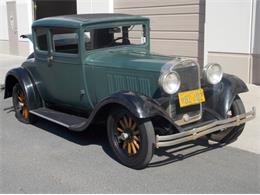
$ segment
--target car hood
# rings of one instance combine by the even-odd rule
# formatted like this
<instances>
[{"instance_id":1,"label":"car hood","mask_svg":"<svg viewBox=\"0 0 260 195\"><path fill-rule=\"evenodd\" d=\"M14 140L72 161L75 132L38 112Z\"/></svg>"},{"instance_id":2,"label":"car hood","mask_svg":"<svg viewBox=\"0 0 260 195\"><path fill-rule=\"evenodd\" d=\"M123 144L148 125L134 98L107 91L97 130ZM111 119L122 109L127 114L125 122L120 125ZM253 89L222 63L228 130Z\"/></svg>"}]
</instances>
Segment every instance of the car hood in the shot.
<instances>
[{"instance_id":1,"label":"car hood","mask_svg":"<svg viewBox=\"0 0 260 195\"><path fill-rule=\"evenodd\" d=\"M160 71L162 66L168 62L176 58L172 57L171 57L154 54L149 53L125 50L120 50L116 49L118 50L96 50L88 54L85 61L85 64L106 67L115 67L127 69L145 70L150 71L156 71L156 72Z\"/></svg>"}]
</instances>

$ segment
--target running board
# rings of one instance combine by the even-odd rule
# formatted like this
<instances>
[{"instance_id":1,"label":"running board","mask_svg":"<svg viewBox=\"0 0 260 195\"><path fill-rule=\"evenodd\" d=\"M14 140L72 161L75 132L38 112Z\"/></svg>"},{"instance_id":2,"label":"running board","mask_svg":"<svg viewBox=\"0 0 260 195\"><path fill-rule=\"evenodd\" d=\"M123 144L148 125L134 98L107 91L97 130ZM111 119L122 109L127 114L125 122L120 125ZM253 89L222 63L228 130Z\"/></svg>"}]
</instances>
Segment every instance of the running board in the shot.
<instances>
[{"instance_id":1,"label":"running board","mask_svg":"<svg viewBox=\"0 0 260 195\"><path fill-rule=\"evenodd\" d=\"M39 117L50 121L65 127L71 130L77 131L86 125L88 121L86 118L73 115L61 112L47 108L43 107L37 109L29 111L30 113Z\"/></svg>"}]
</instances>

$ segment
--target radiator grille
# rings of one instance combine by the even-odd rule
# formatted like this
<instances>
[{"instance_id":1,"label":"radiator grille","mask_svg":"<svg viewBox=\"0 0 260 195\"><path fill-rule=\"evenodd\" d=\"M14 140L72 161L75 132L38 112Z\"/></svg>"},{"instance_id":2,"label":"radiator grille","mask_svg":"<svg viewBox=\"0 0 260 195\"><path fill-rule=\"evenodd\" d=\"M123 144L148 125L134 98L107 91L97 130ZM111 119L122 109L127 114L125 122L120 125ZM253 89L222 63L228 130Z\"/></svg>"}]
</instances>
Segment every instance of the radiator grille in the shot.
<instances>
[{"instance_id":1,"label":"radiator grille","mask_svg":"<svg viewBox=\"0 0 260 195\"><path fill-rule=\"evenodd\" d=\"M174 68L174 72L175 71L179 74L181 82L181 85L179 91L180 92L192 90L200 88L200 83L199 66L192 64L194 65L189 65L185 64L187 65L181 65L177 67ZM168 106L172 108L175 104L175 108L171 109L171 113L170 113L176 121L179 121L179 124L187 124L191 122L184 122L182 118L184 114L188 114L188 115L196 120L199 120L201 116L202 111L201 113L202 108L200 104L196 105L189 106L184 108L180 108L177 93L176 96L171 103L172 104Z\"/></svg>"},{"instance_id":2,"label":"radiator grille","mask_svg":"<svg viewBox=\"0 0 260 195\"><path fill-rule=\"evenodd\" d=\"M200 84L200 81L198 77L198 71L199 71L197 66L186 66L184 67L180 67L175 70L179 75L181 80L180 92L187 91L195 89L198 89Z\"/></svg>"}]
</instances>

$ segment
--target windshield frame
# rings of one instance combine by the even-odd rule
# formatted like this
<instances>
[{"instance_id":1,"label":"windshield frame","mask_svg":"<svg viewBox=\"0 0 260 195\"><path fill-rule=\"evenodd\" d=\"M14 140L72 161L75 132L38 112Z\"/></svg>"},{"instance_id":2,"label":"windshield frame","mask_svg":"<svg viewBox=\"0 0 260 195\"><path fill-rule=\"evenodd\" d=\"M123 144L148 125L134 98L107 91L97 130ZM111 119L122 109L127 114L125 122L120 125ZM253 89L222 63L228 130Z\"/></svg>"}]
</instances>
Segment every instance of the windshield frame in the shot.
<instances>
[{"instance_id":1,"label":"windshield frame","mask_svg":"<svg viewBox=\"0 0 260 195\"><path fill-rule=\"evenodd\" d=\"M121 22L117 22L97 24L85 26L82 28L81 37L82 37L81 42L83 43L84 39L84 32L89 31L94 29L98 29L109 28L125 26L138 25L143 25L144 27L144 31L146 40L144 44L130 45L124 45L108 47L95 49L89 50L86 49L85 46L83 47L85 51L85 53L89 53L97 51L110 49L129 48L133 48L137 49L139 48L143 50L149 50L150 48L150 35L149 31L150 27L149 28L149 23L145 21L125 21ZM83 45L85 44L81 44Z\"/></svg>"}]
</instances>

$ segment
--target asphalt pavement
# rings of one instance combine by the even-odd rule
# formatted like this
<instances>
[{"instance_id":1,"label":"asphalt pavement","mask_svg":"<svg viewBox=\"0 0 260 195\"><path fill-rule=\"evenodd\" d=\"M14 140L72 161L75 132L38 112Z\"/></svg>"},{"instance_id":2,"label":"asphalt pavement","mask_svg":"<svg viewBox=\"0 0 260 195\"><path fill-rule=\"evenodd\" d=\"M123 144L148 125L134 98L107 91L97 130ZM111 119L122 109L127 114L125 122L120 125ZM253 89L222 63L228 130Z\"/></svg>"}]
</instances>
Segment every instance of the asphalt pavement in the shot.
<instances>
[{"instance_id":1,"label":"asphalt pavement","mask_svg":"<svg viewBox=\"0 0 260 195\"><path fill-rule=\"evenodd\" d=\"M260 105L260 86L248 85L250 92L240 95L248 111L253 106L257 106L257 118L247 124L244 131L237 141L227 146L221 146L209 144L203 139L178 146L164 149L156 150L154 157L148 168L139 171L130 169L117 162L109 147L104 126L92 126L84 133L69 132L67 129L44 120L39 120L35 125L26 125L19 122L15 119L13 111L4 109L12 106L11 99L3 100L3 90L0 94L0 193L260 193L260 117L259 113ZM17 67L24 61L25 57L6 55L0 54L0 85L4 83L4 78L7 71L12 68Z\"/></svg>"},{"instance_id":2,"label":"asphalt pavement","mask_svg":"<svg viewBox=\"0 0 260 195\"><path fill-rule=\"evenodd\" d=\"M11 99L3 100L3 92L0 93L0 193L260 193L260 155L255 153L228 146L220 146L212 144L208 144L206 140L202 139L196 142L191 142L175 147L157 150L148 168L141 170L132 170L122 165L115 160L108 144L104 126L93 126L83 133L77 133L68 131L67 129L44 120L40 120L34 125L26 125L19 122L15 119L14 112L4 110L12 105Z\"/></svg>"}]
</instances>

